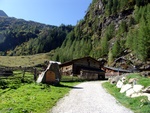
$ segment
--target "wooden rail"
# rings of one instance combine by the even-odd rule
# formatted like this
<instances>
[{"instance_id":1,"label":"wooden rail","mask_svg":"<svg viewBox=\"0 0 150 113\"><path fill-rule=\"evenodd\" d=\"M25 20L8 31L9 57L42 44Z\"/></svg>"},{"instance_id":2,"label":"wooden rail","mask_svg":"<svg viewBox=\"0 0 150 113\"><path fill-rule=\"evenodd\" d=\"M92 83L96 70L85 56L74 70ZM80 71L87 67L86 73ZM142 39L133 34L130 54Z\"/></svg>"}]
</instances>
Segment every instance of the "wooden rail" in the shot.
<instances>
[{"instance_id":1,"label":"wooden rail","mask_svg":"<svg viewBox=\"0 0 150 113\"><path fill-rule=\"evenodd\" d=\"M14 76L13 71L21 71L22 73L22 77L21 77L23 81L25 77L25 73L28 72L33 73L33 78L35 82L37 78L38 73L42 70L40 70L34 67L0 67L0 79L13 79L12 75L13 76Z\"/></svg>"}]
</instances>

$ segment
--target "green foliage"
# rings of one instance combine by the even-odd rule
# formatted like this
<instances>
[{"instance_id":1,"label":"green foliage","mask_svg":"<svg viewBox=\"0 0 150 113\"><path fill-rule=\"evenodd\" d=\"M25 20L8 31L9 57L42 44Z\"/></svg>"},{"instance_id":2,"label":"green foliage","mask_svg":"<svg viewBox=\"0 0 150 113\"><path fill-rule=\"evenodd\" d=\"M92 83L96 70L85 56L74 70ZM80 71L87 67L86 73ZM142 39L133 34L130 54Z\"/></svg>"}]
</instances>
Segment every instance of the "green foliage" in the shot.
<instances>
[{"instance_id":1,"label":"green foliage","mask_svg":"<svg viewBox=\"0 0 150 113\"><path fill-rule=\"evenodd\" d=\"M119 27L119 34L122 34L128 31L128 29L127 25L125 21L122 21Z\"/></svg>"},{"instance_id":2,"label":"green foliage","mask_svg":"<svg viewBox=\"0 0 150 113\"><path fill-rule=\"evenodd\" d=\"M106 28L105 35L106 36L108 40L112 39L115 34L115 31L114 33L115 29L114 26L115 28L114 23L112 23Z\"/></svg>"},{"instance_id":3,"label":"green foliage","mask_svg":"<svg viewBox=\"0 0 150 113\"><path fill-rule=\"evenodd\" d=\"M109 38L105 37L101 39L101 52L102 56L109 54L108 53L108 39Z\"/></svg>"},{"instance_id":4,"label":"green foliage","mask_svg":"<svg viewBox=\"0 0 150 113\"><path fill-rule=\"evenodd\" d=\"M73 28L73 26L69 25L67 26L63 25L63 24L58 27L54 26L50 26L34 22L21 20L12 18L4 18L0 17L0 36L2 40L0 42L0 51L7 52L7 55L26 55L39 53L44 52L49 52L49 51L61 46L62 43L66 37L66 36ZM9 49L9 53L8 51Z\"/></svg>"},{"instance_id":5,"label":"green foliage","mask_svg":"<svg viewBox=\"0 0 150 113\"><path fill-rule=\"evenodd\" d=\"M121 51L121 47L118 39L114 44L112 48L112 53L114 58L119 56Z\"/></svg>"},{"instance_id":6,"label":"green foliage","mask_svg":"<svg viewBox=\"0 0 150 113\"><path fill-rule=\"evenodd\" d=\"M136 56L143 61L147 60L150 56L149 52L150 50L150 43L149 38L150 40L150 34L149 36L150 29L149 24L150 26L150 17L148 13L149 13L150 9L150 5L148 4L147 6L138 8L139 7L136 7L135 12L135 18L136 22L139 22L139 26L134 29L135 30L131 29L130 30L128 33L126 42L126 46L135 52Z\"/></svg>"},{"instance_id":7,"label":"green foliage","mask_svg":"<svg viewBox=\"0 0 150 113\"><path fill-rule=\"evenodd\" d=\"M150 28L149 30L147 24L146 26L147 22L145 22L144 18L142 18L140 24L141 26L139 30L138 41L138 55L140 59L144 61L150 56L148 52L150 51L149 48L150 50L150 34L149 36Z\"/></svg>"},{"instance_id":8,"label":"green foliage","mask_svg":"<svg viewBox=\"0 0 150 113\"><path fill-rule=\"evenodd\" d=\"M58 27L39 24L34 22L28 22L21 20L6 18L6 21L4 18L0 18L0 37L4 37L0 41L0 49L5 49L5 51L0 52L1 55L18 55L23 54L21 55L33 54L52 51L50 57L51 60L55 60L63 62L77 58L88 56L91 56L97 59L101 57L107 57L110 48L112 49L111 51L114 58L118 57L122 54L125 49L129 49L133 51L136 57L144 61L145 61L149 58L150 54L149 34L150 18L149 14L150 10L149 1L145 0L140 1L138 0L102 0L102 8L99 0L93 0L88 9L84 18L84 19L80 20L75 27L69 25L69 26L62 25ZM5 26L10 25L11 25L7 30ZM7 43L11 44L6 46ZM10 24L14 22L16 24Z\"/></svg>"}]
</instances>

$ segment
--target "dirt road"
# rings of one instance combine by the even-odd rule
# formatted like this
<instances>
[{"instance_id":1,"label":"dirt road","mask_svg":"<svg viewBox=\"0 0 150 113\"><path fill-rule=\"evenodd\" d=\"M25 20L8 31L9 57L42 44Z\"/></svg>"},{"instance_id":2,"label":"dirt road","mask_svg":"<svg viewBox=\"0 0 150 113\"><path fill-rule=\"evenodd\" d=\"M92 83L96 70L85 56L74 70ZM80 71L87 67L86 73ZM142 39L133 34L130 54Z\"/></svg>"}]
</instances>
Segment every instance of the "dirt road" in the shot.
<instances>
[{"instance_id":1,"label":"dirt road","mask_svg":"<svg viewBox=\"0 0 150 113\"><path fill-rule=\"evenodd\" d=\"M51 109L50 113L133 113L132 111L124 107L117 102L116 99L106 92L101 85L103 83L99 81L94 81L96 82L85 82L78 85L70 91L70 93L59 101L56 106L55 106Z\"/></svg>"}]
</instances>

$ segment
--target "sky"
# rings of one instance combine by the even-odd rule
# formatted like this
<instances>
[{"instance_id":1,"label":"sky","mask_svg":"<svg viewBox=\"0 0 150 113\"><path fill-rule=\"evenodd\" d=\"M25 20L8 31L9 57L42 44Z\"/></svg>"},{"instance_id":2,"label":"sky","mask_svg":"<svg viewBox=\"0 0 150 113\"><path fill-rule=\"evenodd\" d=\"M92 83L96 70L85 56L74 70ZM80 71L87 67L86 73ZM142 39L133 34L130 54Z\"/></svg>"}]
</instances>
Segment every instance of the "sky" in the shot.
<instances>
[{"instance_id":1,"label":"sky","mask_svg":"<svg viewBox=\"0 0 150 113\"><path fill-rule=\"evenodd\" d=\"M16 17L14 18L29 20L38 22L51 25L55 25L58 26L62 24L69 25L76 25L79 20L83 19L89 6L92 1L93 0L0 0L0 10L2 10L10 17Z\"/></svg>"}]
</instances>

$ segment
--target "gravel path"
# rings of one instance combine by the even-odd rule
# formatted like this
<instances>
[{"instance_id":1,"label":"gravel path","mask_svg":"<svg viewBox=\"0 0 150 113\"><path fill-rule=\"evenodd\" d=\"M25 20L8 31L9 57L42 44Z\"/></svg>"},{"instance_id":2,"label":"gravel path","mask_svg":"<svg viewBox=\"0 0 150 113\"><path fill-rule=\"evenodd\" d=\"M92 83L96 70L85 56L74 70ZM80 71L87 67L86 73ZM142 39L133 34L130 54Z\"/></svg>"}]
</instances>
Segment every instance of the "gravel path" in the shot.
<instances>
[{"instance_id":1,"label":"gravel path","mask_svg":"<svg viewBox=\"0 0 150 113\"><path fill-rule=\"evenodd\" d=\"M94 81L96 82L85 82L80 84L75 87L77 88L72 89L68 95L63 98L58 102L56 106L55 106L51 109L50 113L133 113L132 111L122 106L116 101L114 97L113 97L104 90L101 85L102 82L98 81Z\"/></svg>"}]
</instances>

